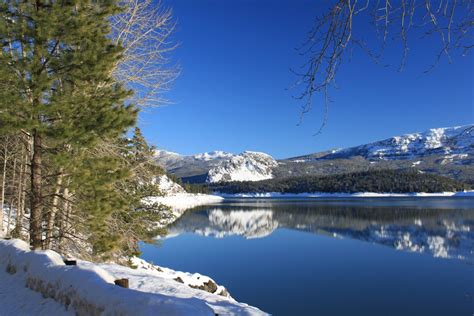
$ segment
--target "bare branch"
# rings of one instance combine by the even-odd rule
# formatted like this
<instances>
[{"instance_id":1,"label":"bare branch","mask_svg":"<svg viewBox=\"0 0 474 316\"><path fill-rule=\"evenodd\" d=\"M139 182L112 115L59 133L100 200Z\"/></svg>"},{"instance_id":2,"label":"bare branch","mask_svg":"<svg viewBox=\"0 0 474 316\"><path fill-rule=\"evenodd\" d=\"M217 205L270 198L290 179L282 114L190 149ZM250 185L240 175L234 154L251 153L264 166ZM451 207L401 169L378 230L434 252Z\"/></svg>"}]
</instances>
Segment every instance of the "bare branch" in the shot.
<instances>
[{"instance_id":1,"label":"bare branch","mask_svg":"<svg viewBox=\"0 0 474 316\"><path fill-rule=\"evenodd\" d=\"M458 53L462 56L467 55L472 47L472 27L474 23L474 11L471 5L472 0L458 0L434 2L434 7L431 0L402 0L398 1L384 0L367 0L360 3L356 0L338 0L332 2L328 9L317 17L313 28L308 34L307 40L297 49L299 53L307 58L305 63L300 71L291 70L298 76L293 88L298 86L299 90L294 97L302 102L300 123L305 114L312 110L313 106L314 96L320 93L323 98L323 120L317 134L326 126L330 101L329 94L330 90L335 88L335 80L338 69L346 59L350 59L353 48L361 48L372 59L378 63L389 40L401 41L402 45L401 61L398 70L403 71L408 57L410 33L420 33L423 38L437 34L441 45L440 51L435 55L435 60L427 72L434 68L444 56L450 63L454 54ZM362 38L363 34L356 34L355 29L359 30L361 25L371 20L380 45L380 53L373 53L374 49L367 47L366 43Z\"/></svg>"}]
</instances>

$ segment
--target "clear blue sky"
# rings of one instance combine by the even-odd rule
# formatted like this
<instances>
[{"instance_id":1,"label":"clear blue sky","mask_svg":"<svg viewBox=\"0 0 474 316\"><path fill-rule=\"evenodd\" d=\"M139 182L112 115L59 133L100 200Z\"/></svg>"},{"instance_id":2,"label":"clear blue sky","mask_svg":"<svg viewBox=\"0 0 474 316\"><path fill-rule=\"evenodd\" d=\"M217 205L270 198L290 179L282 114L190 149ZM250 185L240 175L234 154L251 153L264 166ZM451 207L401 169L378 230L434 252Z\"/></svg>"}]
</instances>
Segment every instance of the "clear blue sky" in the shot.
<instances>
[{"instance_id":1,"label":"clear blue sky","mask_svg":"<svg viewBox=\"0 0 474 316\"><path fill-rule=\"evenodd\" d=\"M402 74L396 71L401 56L397 46L389 47L384 61L394 65L387 68L373 63L362 53L355 53L351 62L344 64L338 75L338 90L332 94L334 101L330 110L328 125L319 136L312 136L321 123L321 110L315 110L307 115L302 125L297 126L301 104L292 98L293 92L288 89L296 79L289 69L298 67L305 61L294 50L305 38L318 12L323 8L322 1L306 0L275 1L271 0L198 0L165 0L165 4L172 7L178 23L175 38L181 45L172 56L182 66L182 73L166 97L175 104L150 110L140 114L139 124L148 140L159 148L186 154L217 150L238 153L245 150L264 151L277 159L315 152L337 147L347 147L406 133L421 131L434 127L442 127L474 123L473 78L473 57L457 58L452 65L443 60L428 76L422 73L434 60L438 42L413 40L407 65ZM366 28L367 34L374 31Z\"/></svg>"}]
</instances>

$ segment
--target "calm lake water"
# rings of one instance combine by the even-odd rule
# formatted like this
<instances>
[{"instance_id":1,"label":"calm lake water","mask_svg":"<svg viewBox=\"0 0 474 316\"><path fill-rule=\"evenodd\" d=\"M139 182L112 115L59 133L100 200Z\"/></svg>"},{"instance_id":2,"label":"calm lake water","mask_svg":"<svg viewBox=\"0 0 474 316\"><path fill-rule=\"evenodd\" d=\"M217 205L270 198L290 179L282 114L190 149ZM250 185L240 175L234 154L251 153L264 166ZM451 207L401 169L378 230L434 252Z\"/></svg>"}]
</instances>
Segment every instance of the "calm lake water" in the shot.
<instances>
[{"instance_id":1,"label":"calm lake water","mask_svg":"<svg viewBox=\"0 0 474 316\"><path fill-rule=\"evenodd\" d=\"M142 258L173 269L209 275L227 288L235 299L256 306L265 311L277 315L474 315L474 198L379 198L372 199L295 200L261 199L227 201L223 204L198 208L188 212L169 228L169 236L155 245L142 245Z\"/></svg>"}]
</instances>

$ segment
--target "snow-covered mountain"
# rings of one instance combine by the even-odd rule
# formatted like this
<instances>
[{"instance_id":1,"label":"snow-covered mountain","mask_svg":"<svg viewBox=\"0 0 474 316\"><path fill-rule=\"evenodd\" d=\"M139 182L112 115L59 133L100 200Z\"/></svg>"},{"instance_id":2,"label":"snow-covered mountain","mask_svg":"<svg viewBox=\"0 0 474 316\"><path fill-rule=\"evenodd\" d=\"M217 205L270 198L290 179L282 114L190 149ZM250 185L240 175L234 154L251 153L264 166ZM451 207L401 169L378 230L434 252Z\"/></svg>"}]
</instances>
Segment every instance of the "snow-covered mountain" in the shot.
<instances>
[{"instance_id":1,"label":"snow-covered mountain","mask_svg":"<svg viewBox=\"0 0 474 316\"><path fill-rule=\"evenodd\" d=\"M236 155L220 151L216 151L187 156L163 150L157 150L155 153L155 161L168 172L180 177L186 177L199 175L205 179L209 170L220 163L223 160L228 159Z\"/></svg>"},{"instance_id":2,"label":"snow-covered mountain","mask_svg":"<svg viewBox=\"0 0 474 316\"><path fill-rule=\"evenodd\" d=\"M273 178L281 178L314 175L318 176L371 170L392 169L398 170L415 169L424 172L439 174L463 181L474 183L474 124L470 125L444 128L434 128L424 132L408 134L344 149L335 149L276 161L270 156L264 153L246 151L238 155L221 151L217 151L187 156L161 150L156 152L155 158L157 162L169 172L182 179L186 182L197 183L212 183L222 181L256 181Z\"/></svg>"},{"instance_id":3,"label":"snow-covered mountain","mask_svg":"<svg viewBox=\"0 0 474 316\"><path fill-rule=\"evenodd\" d=\"M411 159L428 155L436 154L447 155L465 155L474 152L474 125L463 126L444 128L434 128L424 132L402 135L371 143L350 148L335 151L323 157L325 159L357 156L361 156L367 159Z\"/></svg>"},{"instance_id":4,"label":"snow-covered mountain","mask_svg":"<svg viewBox=\"0 0 474 316\"><path fill-rule=\"evenodd\" d=\"M232 156L227 159L222 161L216 166L209 170L207 180L208 183L234 181L257 181L273 178L272 169L279 164L270 156L264 153L246 151L239 155Z\"/></svg>"},{"instance_id":5,"label":"snow-covered mountain","mask_svg":"<svg viewBox=\"0 0 474 316\"><path fill-rule=\"evenodd\" d=\"M197 182L208 182L210 183L224 181L255 181L273 178L272 169L278 165L275 159L265 153L246 151L240 154L234 154L221 151L216 151L188 156L182 156L175 153L160 150L155 153L155 158L157 162L169 172L174 174L179 177L183 177L188 178L193 177L197 179Z\"/></svg>"}]
</instances>

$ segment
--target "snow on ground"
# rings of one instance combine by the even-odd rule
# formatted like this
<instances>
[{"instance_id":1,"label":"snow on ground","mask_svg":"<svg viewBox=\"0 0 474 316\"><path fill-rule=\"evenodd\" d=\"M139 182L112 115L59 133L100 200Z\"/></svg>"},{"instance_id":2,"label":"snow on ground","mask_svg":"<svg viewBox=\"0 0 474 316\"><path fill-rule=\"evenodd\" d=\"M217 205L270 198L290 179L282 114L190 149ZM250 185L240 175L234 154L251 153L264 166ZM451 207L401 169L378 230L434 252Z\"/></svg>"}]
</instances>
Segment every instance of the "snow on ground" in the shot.
<instances>
[{"instance_id":1,"label":"snow on ground","mask_svg":"<svg viewBox=\"0 0 474 316\"><path fill-rule=\"evenodd\" d=\"M161 196L151 196L143 199L142 202L148 205L158 204L162 204L171 208L172 213L170 217L165 218L158 224L161 226L165 226L171 223L181 216L187 209L193 208L201 205L205 205L219 203L223 201L222 197L214 195L202 194L197 194L187 193L182 186L175 182L165 175L157 176L154 182L158 184L159 188L163 195Z\"/></svg>"},{"instance_id":2,"label":"snow on ground","mask_svg":"<svg viewBox=\"0 0 474 316\"><path fill-rule=\"evenodd\" d=\"M79 260L77 266L65 266L60 255L53 251L29 251L28 245L20 240L0 240L0 315L9 315L147 315L267 315L258 309L236 301L229 297L210 293L199 289L193 289L189 285L209 284L210 279L204 276L187 274L153 266L135 257L132 262L138 265L136 269L129 268L113 264L103 264L99 265ZM118 278L129 278L130 289L126 289L115 285L113 281ZM181 280L173 280L179 276ZM223 287L216 287L222 291Z\"/></svg>"},{"instance_id":3,"label":"snow on ground","mask_svg":"<svg viewBox=\"0 0 474 316\"><path fill-rule=\"evenodd\" d=\"M75 315L74 311L72 310L67 311L64 306L50 298L45 298L39 293L32 291L25 287L23 277L21 276L10 275L2 268L0 271L0 315L71 315Z\"/></svg>"},{"instance_id":4,"label":"snow on ground","mask_svg":"<svg viewBox=\"0 0 474 316\"><path fill-rule=\"evenodd\" d=\"M352 197L356 198L379 197L474 197L474 190L470 191L450 192L428 193L421 192L405 193L379 193L371 192L349 193L326 193L322 192L308 193L281 193L277 192L255 193L224 194L220 192L218 195L224 198L304 198L343 198Z\"/></svg>"},{"instance_id":5,"label":"snow on ground","mask_svg":"<svg viewBox=\"0 0 474 316\"><path fill-rule=\"evenodd\" d=\"M218 203L222 202L224 199L223 197L215 195L202 194L178 193L164 196L156 196L148 197L143 200L144 203L154 204L157 203L169 206L172 210L173 215L174 219L179 218L187 209L195 207L202 205L206 205Z\"/></svg>"},{"instance_id":6,"label":"snow on ground","mask_svg":"<svg viewBox=\"0 0 474 316\"><path fill-rule=\"evenodd\" d=\"M172 180L166 175L160 175L154 179L156 184L158 184L158 187L161 192L166 195L170 195L180 193L184 193L186 192L182 186Z\"/></svg>"}]
</instances>

